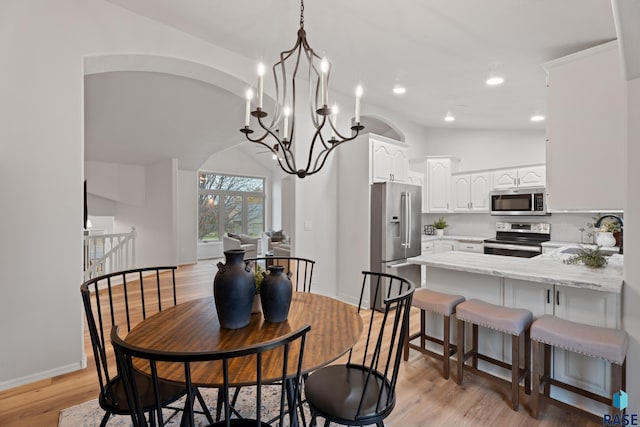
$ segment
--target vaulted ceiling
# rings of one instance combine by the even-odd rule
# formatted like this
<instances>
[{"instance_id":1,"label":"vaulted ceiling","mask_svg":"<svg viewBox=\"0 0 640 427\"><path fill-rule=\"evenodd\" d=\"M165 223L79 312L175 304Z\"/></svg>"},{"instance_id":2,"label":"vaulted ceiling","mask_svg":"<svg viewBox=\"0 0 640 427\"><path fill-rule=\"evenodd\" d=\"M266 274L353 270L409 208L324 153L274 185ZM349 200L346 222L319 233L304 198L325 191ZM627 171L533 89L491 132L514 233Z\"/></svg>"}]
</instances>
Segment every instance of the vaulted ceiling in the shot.
<instances>
[{"instance_id":1,"label":"vaulted ceiling","mask_svg":"<svg viewBox=\"0 0 640 427\"><path fill-rule=\"evenodd\" d=\"M387 107L424 126L509 129L544 129L544 124L529 121L532 114L545 114L545 74L541 66L545 62L615 39L616 35L610 2L603 0L394 0L325 0L306 2L304 22L310 44L320 54L326 54L332 64L331 87L348 95L359 82L364 86L363 114L369 104ZM180 159L182 168L202 161L203 150L197 148L215 132L217 136L237 138L237 127L243 112L229 109L233 95L221 89L179 77L146 73L113 73L87 77L87 159L99 154L116 162L117 150L102 154L97 144L104 139L125 143L145 139L144 146L128 154L142 157L149 156L149 144L160 154L190 150L190 155ZM108 0L113 3L253 59L270 64L277 59L279 52L292 47L299 24L299 2L291 0L236 0L229 2L206 0ZM506 82L498 87L487 87L484 82L492 72L504 76ZM395 83L406 87L407 92L399 97L391 92ZM445 123L442 119L448 111L457 117L454 123ZM119 85L126 90L114 90Z\"/></svg>"}]
</instances>

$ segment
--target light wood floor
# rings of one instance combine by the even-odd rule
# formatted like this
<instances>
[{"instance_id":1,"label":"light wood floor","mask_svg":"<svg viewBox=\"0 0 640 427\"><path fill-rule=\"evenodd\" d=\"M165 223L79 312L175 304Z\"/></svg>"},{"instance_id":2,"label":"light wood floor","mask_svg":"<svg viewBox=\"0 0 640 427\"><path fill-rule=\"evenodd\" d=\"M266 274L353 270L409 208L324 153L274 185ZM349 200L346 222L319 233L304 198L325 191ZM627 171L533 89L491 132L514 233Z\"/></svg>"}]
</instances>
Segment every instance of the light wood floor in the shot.
<instances>
[{"instance_id":1,"label":"light wood floor","mask_svg":"<svg viewBox=\"0 0 640 427\"><path fill-rule=\"evenodd\" d=\"M553 406L545 405L540 420L535 420L530 415L530 397L521 392L521 406L518 413L510 409L510 392L508 388L478 376L466 373L464 384L459 387L455 381L455 368L451 380L445 380L441 374L441 362L430 359L416 351L411 351L408 362L402 362L400 377L397 388L397 404L391 415L385 420L385 424L392 427L451 426L595 426L603 425L575 415ZM0 426L7 427L57 426L59 410L96 398L99 391L89 336L85 333L85 343L88 365L86 369L2 392L0 392ZM217 271L214 261L205 261L195 265L182 267L177 271L178 294L181 301L211 294L213 277ZM412 330L416 330L419 320L419 312L412 312Z\"/></svg>"}]
</instances>

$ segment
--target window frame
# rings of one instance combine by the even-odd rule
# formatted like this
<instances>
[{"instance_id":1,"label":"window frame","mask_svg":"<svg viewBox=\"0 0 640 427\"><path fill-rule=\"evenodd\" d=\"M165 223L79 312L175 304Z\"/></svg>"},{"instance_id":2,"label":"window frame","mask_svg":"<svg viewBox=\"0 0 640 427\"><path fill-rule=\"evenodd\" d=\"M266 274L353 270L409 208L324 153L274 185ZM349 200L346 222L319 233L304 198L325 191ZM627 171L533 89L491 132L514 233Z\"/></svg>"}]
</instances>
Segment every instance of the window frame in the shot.
<instances>
[{"instance_id":1,"label":"window frame","mask_svg":"<svg viewBox=\"0 0 640 427\"><path fill-rule=\"evenodd\" d=\"M197 173L197 183L196 181L198 195L197 200L197 209L198 219L200 216L200 200L202 195L210 195L214 197L218 196L219 206L224 206L223 201L225 197L240 197L242 201L242 234L248 234L248 197L261 197L263 201L262 206L262 220L263 228L261 234L266 230L267 189L268 178L264 176L259 176L199 170ZM261 191L214 190L200 188L200 177L202 174L209 175L214 175L238 178L260 179L263 183ZM224 218L225 212L223 208L218 209L218 239L202 239L200 236L200 231L198 227L197 232L197 240L202 243L213 242L221 242L223 234L227 232L224 228L225 223ZM199 220L195 223L199 224Z\"/></svg>"}]
</instances>

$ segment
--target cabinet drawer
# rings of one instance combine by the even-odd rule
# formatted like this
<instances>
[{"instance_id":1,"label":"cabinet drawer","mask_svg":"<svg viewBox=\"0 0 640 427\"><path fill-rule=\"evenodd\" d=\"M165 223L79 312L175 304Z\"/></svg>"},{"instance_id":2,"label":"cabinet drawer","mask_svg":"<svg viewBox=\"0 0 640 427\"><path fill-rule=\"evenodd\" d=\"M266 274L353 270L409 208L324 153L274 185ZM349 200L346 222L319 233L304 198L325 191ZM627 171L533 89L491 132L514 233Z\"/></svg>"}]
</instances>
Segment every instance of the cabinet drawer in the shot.
<instances>
[{"instance_id":1,"label":"cabinet drawer","mask_svg":"<svg viewBox=\"0 0 640 427\"><path fill-rule=\"evenodd\" d=\"M482 242L459 240L461 241L456 241L455 246L456 251L470 252L479 253L484 253L484 247Z\"/></svg>"},{"instance_id":2,"label":"cabinet drawer","mask_svg":"<svg viewBox=\"0 0 640 427\"><path fill-rule=\"evenodd\" d=\"M421 253L424 254L432 254L434 250L434 243L433 241L429 241L427 242L422 242L421 249Z\"/></svg>"}]
</instances>

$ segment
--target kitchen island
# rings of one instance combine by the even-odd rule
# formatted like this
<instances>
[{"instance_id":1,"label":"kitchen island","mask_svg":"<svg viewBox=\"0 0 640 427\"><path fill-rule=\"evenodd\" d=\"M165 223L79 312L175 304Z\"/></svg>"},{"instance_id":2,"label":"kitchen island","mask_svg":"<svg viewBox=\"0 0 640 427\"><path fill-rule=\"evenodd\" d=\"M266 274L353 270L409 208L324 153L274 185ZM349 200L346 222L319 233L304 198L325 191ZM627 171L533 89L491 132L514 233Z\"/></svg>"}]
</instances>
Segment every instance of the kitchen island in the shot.
<instances>
[{"instance_id":1,"label":"kitchen island","mask_svg":"<svg viewBox=\"0 0 640 427\"><path fill-rule=\"evenodd\" d=\"M591 269L582 265L570 265L562 262L571 255L562 252L567 248L560 248L534 258L522 258L451 251L444 253L420 256L408 259L411 263L426 266L423 282L426 288L441 292L464 295L466 299L477 298L493 304L528 309L537 317L548 314L591 325L613 328L621 328L622 255L612 255L607 266L601 269ZM610 365L606 362L554 348L552 372L555 378L605 396L610 396ZM480 328L479 348L482 353L510 363L510 337L491 330ZM585 401L579 397L562 390L552 388L552 394L558 398L599 414L604 413L604 406ZM427 315L427 332L434 336L442 337L442 317ZM482 368L507 378L507 372L486 364ZM456 335L455 326L451 330L452 337Z\"/></svg>"}]
</instances>

